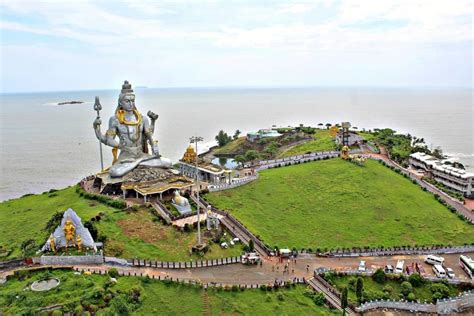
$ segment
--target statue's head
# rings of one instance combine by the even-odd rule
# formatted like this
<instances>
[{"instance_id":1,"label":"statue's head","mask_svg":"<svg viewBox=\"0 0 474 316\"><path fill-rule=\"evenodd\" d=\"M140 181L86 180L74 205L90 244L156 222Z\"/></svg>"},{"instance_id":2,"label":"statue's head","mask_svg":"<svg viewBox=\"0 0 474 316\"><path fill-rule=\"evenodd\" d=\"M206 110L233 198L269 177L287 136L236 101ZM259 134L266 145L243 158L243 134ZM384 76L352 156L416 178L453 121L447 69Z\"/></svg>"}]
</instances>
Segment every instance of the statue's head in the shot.
<instances>
[{"instance_id":1,"label":"statue's head","mask_svg":"<svg viewBox=\"0 0 474 316\"><path fill-rule=\"evenodd\" d=\"M131 111L135 109L135 96L132 89L131 85L128 81L124 81L121 92L119 96L118 104L118 108L127 111Z\"/></svg>"}]
</instances>

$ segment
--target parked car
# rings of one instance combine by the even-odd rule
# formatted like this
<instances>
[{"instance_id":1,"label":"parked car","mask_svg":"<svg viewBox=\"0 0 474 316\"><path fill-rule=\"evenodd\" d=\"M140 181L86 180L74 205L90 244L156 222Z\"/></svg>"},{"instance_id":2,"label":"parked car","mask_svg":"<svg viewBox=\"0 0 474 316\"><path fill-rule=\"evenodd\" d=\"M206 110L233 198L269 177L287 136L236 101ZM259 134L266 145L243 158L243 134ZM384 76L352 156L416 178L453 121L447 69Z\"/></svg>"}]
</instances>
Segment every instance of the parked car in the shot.
<instances>
[{"instance_id":1,"label":"parked car","mask_svg":"<svg viewBox=\"0 0 474 316\"><path fill-rule=\"evenodd\" d=\"M442 266L444 262L444 258L442 257L432 255L428 255L425 259L425 262L432 265L440 265Z\"/></svg>"},{"instance_id":2,"label":"parked car","mask_svg":"<svg viewBox=\"0 0 474 316\"><path fill-rule=\"evenodd\" d=\"M417 262L415 264L416 271L422 276L425 276L426 274L425 270L421 263Z\"/></svg>"},{"instance_id":3,"label":"parked car","mask_svg":"<svg viewBox=\"0 0 474 316\"><path fill-rule=\"evenodd\" d=\"M386 265L384 269L385 274L386 273L390 273L390 274L394 272L394 269L392 265Z\"/></svg>"},{"instance_id":4,"label":"parked car","mask_svg":"<svg viewBox=\"0 0 474 316\"><path fill-rule=\"evenodd\" d=\"M455 275L453 269L450 268L446 268L446 273L448 277L452 279L453 277L454 279Z\"/></svg>"},{"instance_id":5,"label":"parked car","mask_svg":"<svg viewBox=\"0 0 474 316\"><path fill-rule=\"evenodd\" d=\"M399 274L403 273L404 264L404 260L398 260L396 265L395 272L395 273Z\"/></svg>"},{"instance_id":6,"label":"parked car","mask_svg":"<svg viewBox=\"0 0 474 316\"><path fill-rule=\"evenodd\" d=\"M412 265L407 265L405 269L406 269L406 273L409 275L413 274L415 272L415 268L413 263Z\"/></svg>"},{"instance_id":7,"label":"parked car","mask_svg":"<svg viewBox=\"0 0 474 316\"><path fill-rule=\"evenodd\" d=\"M446 271L441 265L437 264L436 264L432 266L433 271L438 278L445 278L446 276Z\"/></svg>"},{"instance_id":8,"label":"parked car","mask_svg":"<svg viewBox=\"0 0 474 316\"><path fill-rule=\"evenodd\" d=\"M360 261L360 263L358 269L359 272L365 272L366 270L366 266L365 261Z\"/></svg>"},{"instance_id":9,"label":"parked car","mask_svg":"<svg viewBox=\"0 0 474 316\"><path fill-rule=\"evenodd\" d=\"M257 253L253 252L251 253L245 253L242 257L242 263L245 264L258 264L260 261L261 260L259 255Z\"/></svg>"}]
</instances>

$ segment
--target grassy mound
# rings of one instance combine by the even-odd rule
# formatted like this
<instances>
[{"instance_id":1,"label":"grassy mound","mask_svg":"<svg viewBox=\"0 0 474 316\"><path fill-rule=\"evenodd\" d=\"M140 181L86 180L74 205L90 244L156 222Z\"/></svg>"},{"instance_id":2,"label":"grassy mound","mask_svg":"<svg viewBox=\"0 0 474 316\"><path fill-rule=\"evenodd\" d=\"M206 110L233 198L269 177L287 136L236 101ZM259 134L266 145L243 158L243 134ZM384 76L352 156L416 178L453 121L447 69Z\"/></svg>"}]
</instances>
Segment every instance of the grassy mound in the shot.
<instances>
[{"instance_id":1,"label":"grassy mound","mask_svg":"<svg viewBox=\"0 0 474 316\"><path fill-rule=\"evenodd\" d=\"M334 150L335 146L334 139L330 135L330 130L324 130L318 129L313 136L314 139L295 146L289 148L282 152L278 156L279 158L292 156L299 155L311 152L328 151Z\"/></svg>"},{"instance_id":2,"label":"grassy mound","mask_svg":"<svg viewBox=\"0 0 474 316\"><path fill-rule=\"evenodd\" d=\"M105 254L125 258L132 258L151 259L165 261L190 260L189 250L196 239L196 232L180 232L170 226L164 225L147 211L142 209L137 212L128 213L91 200L85 199L75 192L75 186L61 190L37 195L30 195L0 203L0 262L24 256L21 245L29 241L30 249L26 255L33 255L44 243L50 234L45 228L48 222L56 212L63 212L68 208L72 208L81 218L84 223L102 212L101 220L94 224L100 236L106 237L105 248ZM240 255L242 248L238 246L224 250L214 243L204 258L209 259Z\"/></svg>"},{"instance_id":3,"label":"grassy mound","mask_svg":"<svg viewBox=\"0 0 474 316\"><path fill-rule=\"evenodd\" d=\"M235 189L207 194L207 199L217 207L230 211L252 231L272 246L305 248L346 247L420 245L447 244L463 244L474 239L474 228L459 218L434 199L433 195L423 191L409 180L374 161L370 160L363 167L338 159L331 159L262 171L258 180Z\"/></svg>"}]
</instances>

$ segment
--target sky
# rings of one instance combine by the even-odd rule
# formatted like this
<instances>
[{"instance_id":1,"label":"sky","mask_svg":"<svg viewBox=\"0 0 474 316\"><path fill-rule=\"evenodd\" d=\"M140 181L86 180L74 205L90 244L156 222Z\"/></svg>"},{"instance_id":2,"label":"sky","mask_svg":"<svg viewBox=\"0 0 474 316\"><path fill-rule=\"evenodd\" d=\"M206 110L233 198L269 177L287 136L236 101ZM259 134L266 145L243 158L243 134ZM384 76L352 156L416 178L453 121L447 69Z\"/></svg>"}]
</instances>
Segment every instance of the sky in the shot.
<instances>
[{"instance_id":1,"label":"sky","mask_svg":"<svg viewBox=\"0 0 474 316\"><path fill-rule=\"evenodd\" d=\"M319 0L305 2L271 1L142 1L138 0L110 1L48 1L0 0L0 65L1 71L0 92L58 91L96 89L117 89L125 78L140 86L155 87L271 87L294 86L466 87L472 88L473 68L473 1L455 0L341 0L337 1Z\"/></svg>"}]
</instances>

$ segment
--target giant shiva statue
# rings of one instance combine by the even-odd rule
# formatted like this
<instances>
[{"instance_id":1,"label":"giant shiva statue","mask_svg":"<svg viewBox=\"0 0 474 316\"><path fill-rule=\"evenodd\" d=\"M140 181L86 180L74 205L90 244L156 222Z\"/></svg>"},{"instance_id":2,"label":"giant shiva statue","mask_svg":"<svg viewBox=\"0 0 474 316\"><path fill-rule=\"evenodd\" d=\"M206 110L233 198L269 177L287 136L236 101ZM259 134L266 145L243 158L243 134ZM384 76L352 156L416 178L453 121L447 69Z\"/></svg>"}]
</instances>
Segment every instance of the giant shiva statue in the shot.
<instances>
[{"instance_id":1,"label":"giant shiva statue","mask_svg":"<svg viewBox=\"0 0 474 316\"><path fill-rule=\"evenodd\" d=\"M109 127L105 134L101 133L100 127L102 123L98 116L93 124L96 136L101 143L113 147L112 151L114 158L113 163L109 170L109 175L114 178L121 177L137 167L138 165L150 167L167 168L171 168L172 164L171 160L163 157L159 154L157 141L153 141L153 135L155 122L159 116L150 111L147 114L151 121L151 125L147 118L142 116L135 106L135 95L131 86L128 81L125 81L118 99L118 105L114 116L110 117L109 122ZM148 145L151 145L152 154L148 154ZM116 157L119 150L120 154ZM118 136L118 140L114 139Z\"/></svg>"}]
</instances>

